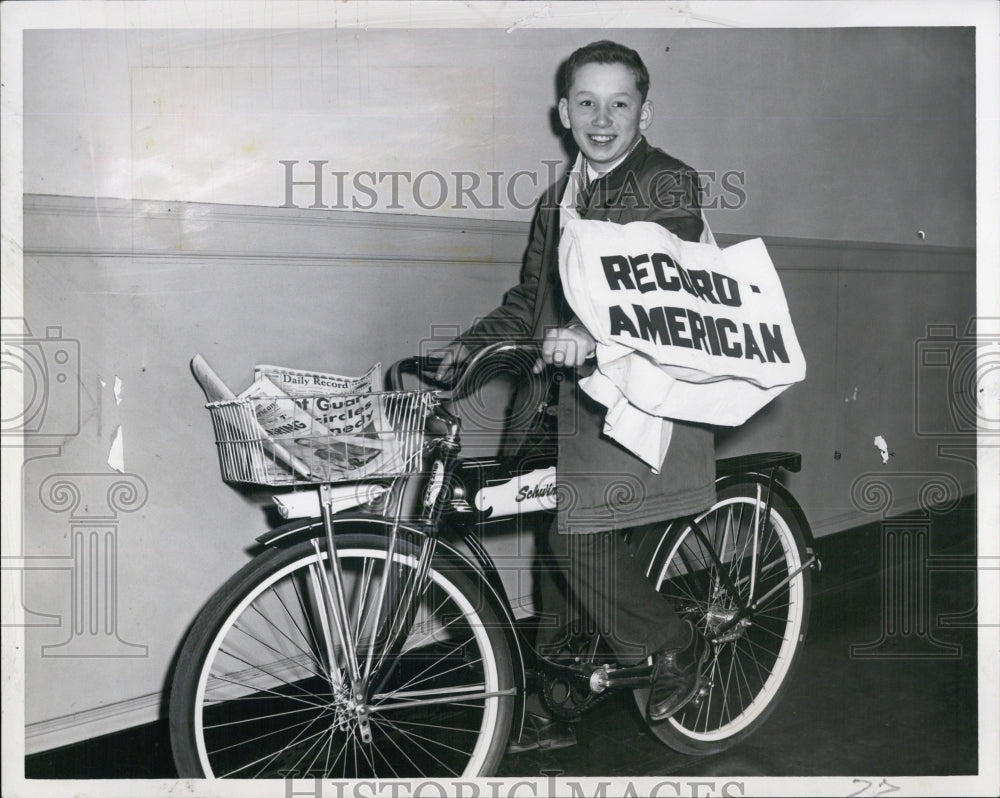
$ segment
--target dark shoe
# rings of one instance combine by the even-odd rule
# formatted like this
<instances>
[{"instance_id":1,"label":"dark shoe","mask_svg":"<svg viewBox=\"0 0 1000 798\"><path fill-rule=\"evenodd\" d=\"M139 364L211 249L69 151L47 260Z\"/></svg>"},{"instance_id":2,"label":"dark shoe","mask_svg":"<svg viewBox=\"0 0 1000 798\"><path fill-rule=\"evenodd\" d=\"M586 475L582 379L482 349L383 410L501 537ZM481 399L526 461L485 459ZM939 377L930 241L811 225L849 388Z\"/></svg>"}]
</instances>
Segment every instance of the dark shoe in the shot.
<instances>
[{"instance_id":1,"label":"dark shoe","mask_svg":"<svg viewBox=\"0 0 1000 798\"><path fill-rule=\"evenodd\" d=\"M534 714L529 712L525 718L524 725L520 739L509 743L506 750L507 754L520 753L533 750L553 750L573 746L577 742L574 728L571 724L559 721L555 719Z\"/></svg>"},{"instance_id":2,"label":"dark shoe","mask_svg":"<svg viewBox=\"0 0 1000 798\"><path fill-rule=\"evenodd\" d=\"M654 722L659 722L668 718L690 701L696 694L701 685L699 676L701 668L708 658L709 648L707 640L701 635L690 621L686 621L691 633L691 640L683 649L662 650L654 655L647 712L649 719Z\"/></svg>"}]
</instances>

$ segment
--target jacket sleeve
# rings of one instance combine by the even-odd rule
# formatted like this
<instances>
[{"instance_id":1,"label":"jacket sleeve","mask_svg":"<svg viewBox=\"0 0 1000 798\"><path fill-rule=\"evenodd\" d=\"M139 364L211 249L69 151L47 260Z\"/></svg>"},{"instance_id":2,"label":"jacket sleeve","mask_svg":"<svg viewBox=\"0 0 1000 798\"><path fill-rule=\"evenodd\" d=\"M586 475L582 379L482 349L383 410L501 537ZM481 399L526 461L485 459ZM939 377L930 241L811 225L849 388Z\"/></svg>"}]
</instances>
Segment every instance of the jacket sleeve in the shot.
<instances>
[{"instance_id":1,"label":"jacket sleeve","mask_svg":"<svg viewBox=\"0 0 1000 798\"><path fill-rule=\"evenodd\" d=\"M547 225L551 214L545 212L545 203L540 203L533 220L531 235L519 283L508 291L501 305L482 318L476 321L471 328L460 336L461 340L472 349L500 340L530 338L538 290L543 270L543 254Z\"/></svg>"},{"instance_id":2,"label":"jacket sleeve","mask_svg":"<svg viewBox=\"0 0 1000 798\"><path fill-rule=\"evenodd\" d=\"M683 170L665 170L654 173L648 186L648 195L647 214L643 220L658 223L683 240L697 242L702 232L703 224L699 195L700 191L697 174L687 168Z\"/></svg>"}]
</instances>

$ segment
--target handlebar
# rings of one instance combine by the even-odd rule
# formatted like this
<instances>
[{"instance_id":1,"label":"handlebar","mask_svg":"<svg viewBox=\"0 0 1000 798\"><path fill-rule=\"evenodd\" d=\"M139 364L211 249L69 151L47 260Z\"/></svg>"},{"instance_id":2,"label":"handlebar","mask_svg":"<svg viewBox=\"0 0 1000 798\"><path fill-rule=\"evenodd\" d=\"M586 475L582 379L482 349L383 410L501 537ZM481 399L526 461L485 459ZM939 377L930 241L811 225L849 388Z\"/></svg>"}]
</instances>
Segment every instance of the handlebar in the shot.
<instances>
[{"instance_id":1,"label":"handlebar","mask_svg":"<svg viewBox=\"0 0 1000 798\"><path fill-rule=\"evenodd\" d=\"M482 347L458 367L461 371L457 379L445 382L437 380L434 375L443 358L428 355L409 357L397 362L390 367L386 377L386 387L390 390L403 390L402 376L408 374L413 375L432 385L441 387L441 397L446 400L458 399L465 395L465 390L471 385L476 385L473 379L486 364L503 356L524 353L535 359L540 356L541 344L535 341L501 341Z\"/></svg>"}]
</instances>

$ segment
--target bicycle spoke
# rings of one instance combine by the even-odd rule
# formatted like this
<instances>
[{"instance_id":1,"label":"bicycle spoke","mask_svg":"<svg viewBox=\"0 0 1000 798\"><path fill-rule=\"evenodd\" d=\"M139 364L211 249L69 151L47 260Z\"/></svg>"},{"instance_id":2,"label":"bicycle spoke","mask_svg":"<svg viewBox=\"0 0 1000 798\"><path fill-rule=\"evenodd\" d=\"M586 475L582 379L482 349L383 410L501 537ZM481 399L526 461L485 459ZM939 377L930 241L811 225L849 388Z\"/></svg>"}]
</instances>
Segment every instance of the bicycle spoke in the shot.
<instances>
[{"instance_id":1,"label":"bicycle spoke","mask_svg":"<svg viewBox=\"0 0 1000 798\"><path fill-rule=\"evenodd\" d=\"M309 711L314 711L315 707L308 707L306 708L299 708L282 712L273 712L251 718L243 718L243 719L211 724L203 724L204 730L212 730L241 725L247 723L258 723L264 717L271 719L283 716Z\"/></svg>"},{"instance_id":2,"label":"bicycle spoke","mask_svg":"<svg viewBox=\"0 0 1000 798\"><path fill-rule=\"evenodd\" d=\"M438 738L431 737L401 728L401 722L395 719L381 718L379 720L380 724L389 726L403 734L409 739L414 740L420 740L433 745L438 748L452 751L464 754L465 750L449 744Z\"/></svg>"},{"instance_id":3,"label":"bicycle spoke","mask_svg":"<svg viewBox=\"0 0 1000 798\"><path fill-rule=\"evenodd\" d=\"M220 753L263 740L299 727L307 727L316 722L317 718L311 718L311 719L287 725L282 727L272 728L268 731L255 737L242 739L238 742L222 746L216 746L212 748L212 753L216 755ZM259 718L254 720L259 723ZM220 728L218 725L212 728Z\"/></svg>"},{"instance_id":4,"label":"bicycle spoke","mask_svg":"<svg viewBox=\"0 0 1000 798\"><path fill-rule=\"evenodd\" d=\"M280 656L285 656L285 652L281 651L258 636L252 635L242 626L234 625L234 630L238 631L245 635L255 642L274 652ZM296 646L308 659L304 661L300 658L293 658L297 666L305 667L313 675L324 679L327 675L320 673L307 667L305 662L311 662L314 658L313 653ZM260 610L252 604L251 608L260 614ZM273 622L268 621L273 626ZM295 643L289 639L289 642Z\"/></svg>"},{"instance_id":5,"label":"bicycle spoke","mask_svg":"<svg viewBox=\"0 0 1000 798\"><path fill-rule=\"evenodd\" d=\"M284 753L284 750L289 746L286 746L276 751L257 758L223 774L218 774L222 777L230 777L237 773L242 772L263 762L270 764L279 756ZM303 739L309 740L324 733L325 730ZM296 742L300 739L302 732L300 732L292 742ZM259 770L258 774L264 771Z\"/></svg>"},{"instance_id":6,"label":"bicycle spoke","mask_svg":"<svg viewBox=\"0 0 1000 798\"><path fill-rule=\"evenodd\" d=\"M285 639L296 648L309 656L322 666L322 662L317 653L316 645L310 645L308 649L304 648L261 611L255 602L252 607L264 621L270 625ZM286 616L304 641L308 643L310 639L299 624L298 620L292 615L280 593L272 585L271 593L279 603ZM298 596L298 587L294 579L292 582L292 588ZM308 615L303 617L307 625L309 624ZM329 673L321 674L328 677ZM315 643L315 637L311 641Z\"/></svg>"},{"instance_id":7,"label":"bicycle spoke","mask_svg":"<svg viewBox=\"0 0 1000 798\"><path fill-rule=\"evenodd\" d=\"M430 757L439 765L448 771L448 775L453 776L459 775L446 763L431 751L421 744L421 740L426 740L434 743L440 747L447 748L464 754L465 752L426 737L406 733L405 731L401 730L391 721L380 719L379 725L386 725L398 731L410 742L418 748L425 754Z\"/></svg>"},{"instance_id":8,"label":"bicycle spoke","mask_svg":"<svg viewBox=\"0 0 1000 798\"><path fill-rule=\"evenodd\" d=\"M770 675L773 671L773 667L765 666L760 658L754 648L759 646L754 640L747 638L737 641L734 645L734 657L735 655L735 650L739 650L742 644L745 648L747 664L755 667L757 679L761 686L765 685ZM769 659L774 659L774 654L770 651L765 649Z\"/></svg>"},{"instance_id":9,"label":"bicycle spoke","mask_svg":"<svg viewBox=\"0 0 1000 798\"><path fill-rule=\"evenodd\" d=\"M395 739L393 735L389 734L385 734L384 739L390 742L400 754L402 754L409 764L422 775L424 774L420 767L409 755L406 751ZM390 760L386 759L387 763Z\"/></svg>"},{"instance_id":10,"label":"bicycle spoke","mask_svg":"<svg viewBox=\"0 0 1000 798\"><path fill-rule=\"evenodd\" d=\"M332 654L327 653L331 661L324 663L322 655L321 640L312 621L316 611L315 596L311 603L304 600L300 586L300 580L294 578L290 580L296 597L301 616L309 632L308 638L311 642L310 647L316 660L326 671L325 675L332 683L341 681L334 678L334 670L337 664L332 661ZM289 617L295 623L291 612L282 600L282 605ZM302 637L307 637L304 633Z\"/></svg>"},{"instance_id":11,"label":"bicycle spoke","mask_svg":"<svg viewBox=\"0 0 1000 798\"><path fill-rule=\"evenodd\" d=\"M321 707L322 704L307 700L300 696L284 694L272 689L265 688L226 678L225 676L218 674L212 674L211 679L226 682L239 687L250 688L257 692L266 693L279 698L290 700L299 701L313 707ZM245 697L239 697L236 699L228 698L219 700L221 701L230 702L234 700L241 700ZM303 696L315 697L315 694L300 691ZM292 688L296 686L290 683L283 682ZM206 695L209 689L206 686ZM212 706L212 701L207 705Z\"/></svg>"},{"instance_id":12,"label":"bicycle spoke","mask_svg":"<svg viewBox=\"0 0 1000 798\"><path fill-rule=\"evenodd\" d=\"M312 760L305 769L304 775L308 776L308 774L317 772L316 768L316 764L320 757L326 754L328 760L328 758L333 736L332 733L326 735L321 745L318 746L315 754ZM320 771L323 775L327 774L325 769Z\"/></svg>"},{"instance_id":13,"label":"bicycle spoke","mask_svg":"<svg viewBox=\"0 0 1000 798\"><path fill-rule=\"evenodd\" d=\"M394 722L399 725L423 727L443 730L445 731L472 734L479 734L479 727L471 728L462 727L450 725L444 725L440 723L433 724L431 723L422 723L418 721L404 721L394 717ZM463 704L457 706L465 707L470 705Z\"/></svg>"},{"instance_id":14,"label":"bicycle spoke","mask_svg":"<svg viewBox=\"0 0 1000 798\"><path fill-rule=\"evenodd\" d=\"M408 681L404 683L387 695L397 696L401 693L411 692L415 692L419 693L421 691L404 691L403 688L421 684L432 678L438 679L465 667L464 662L443 671L435 671L422 679L418 678L426 673L438 663L433 663L425 668L419 673ZM450 686L446 688L448 692L463 692L467 690L480 689L485 689L483 685L479 684L465 686L461 687ZM372 696L373 701L377 696ZM383 694L377 697L383 697Z\"/></svg>"},{"instance_id":15,"label":"bicycle spoke","mask_svg":"<svg viewBox=\"0 0 1000 798\"><path fill-rule=\"evenodd\" d=\"M322 729L321 731L301 740L296 740L299 744L311 741L309 745L302 753L296 761L288 768L289 772L298 772L298 768L300 764L313 748L320 744L329 733L329 729ZM267 765L261 767L254 776L254 778L262 778L265 774L270 772L269 765L286 753L291 746L287 746L274 752Z\"/></svg>"},{"instance_id":16,"label":"bicycle spoke","mask_svg":"<svg viewBox=\"0 0 1000 798\"><path fill-rule=\"evenodd\" d=\"M737 656L737 646L734 646L732 662L733 662L734 680L736 688L736 693L735 698L738 702L738 710L742 712L746 705L751 701L755 691L752 690L749 676L742 658ZM744 696L747 696L747 700L744 700Z\"/></svg>"}]
</instances>

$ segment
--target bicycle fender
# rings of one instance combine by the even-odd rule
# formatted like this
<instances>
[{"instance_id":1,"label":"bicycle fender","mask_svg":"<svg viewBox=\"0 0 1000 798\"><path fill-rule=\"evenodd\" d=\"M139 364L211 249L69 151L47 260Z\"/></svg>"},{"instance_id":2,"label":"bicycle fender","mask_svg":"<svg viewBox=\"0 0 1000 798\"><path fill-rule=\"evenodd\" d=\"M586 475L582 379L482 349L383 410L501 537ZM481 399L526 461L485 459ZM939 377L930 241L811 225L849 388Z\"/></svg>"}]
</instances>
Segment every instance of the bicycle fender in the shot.
<instances>
[{"instance_id":1,"label":"bicycle fender","mask_svg":"<svg viewBox=\"0 0 1000 798\"><path fill-rule=\"evenodd\" d=\"M801 468L801 454L794 452L763 452L718 459L716 463L716 473L718 477L737 475L741 473L758 472L777 467L793 472L799 472Z\"/></svg>"},{"instance_id":2,"label":"bicycle fender","mask_svg":"<svg viewBox=\"0 0 1000 798\"><path fill-rule=\"evenodd\" d=\"M515 683L519 688L516 693L511 733L512 739L519 739L525 718L525 699L527 687L527 676L523 646L517 631L516 622L506 596L500 595L485 573L483 564L471 558L445 541L437 539L437 553L444 555L451 565L460 568L470 569L480 577L482 584L494 600L494 605L501 614L504 621L504 634L511 652ZM325 535L323 520L318 518L297 519L269 530L255 539L263 545L285 547ZM336 535L339 528L350 527L350 531L365 531L362 527L367 526L380 532L393 523L384 518L360 512L346 512L334 516L334 529ZM400 524L407 532L422 534L419 529L409 525Z\"/></svg>"},{"instance_id":3,"label":"bicycle fender","mask_svg":"<svg viewBox=\"0 0 1000 798\"><path fill-rule=\"evenodd\" d=\"M779 498L796 519L802 531L806 548L807 555L816 556L817 560L815 570L817 574L821 572L821 564L816 549L816 541L810 524L799 503L789 489L775 478L771 485L771 489ZM730 484L742 482L749 480L767 483L771 474L763 468L759 470L735 471L718 477L716 481L717 488L722 488ZM767 462L766 467L772 468L781 463Z\"/></svg>"}]
</instances>

